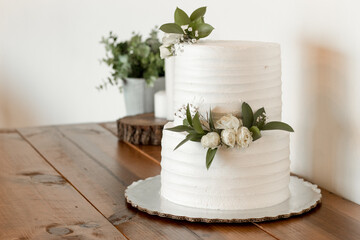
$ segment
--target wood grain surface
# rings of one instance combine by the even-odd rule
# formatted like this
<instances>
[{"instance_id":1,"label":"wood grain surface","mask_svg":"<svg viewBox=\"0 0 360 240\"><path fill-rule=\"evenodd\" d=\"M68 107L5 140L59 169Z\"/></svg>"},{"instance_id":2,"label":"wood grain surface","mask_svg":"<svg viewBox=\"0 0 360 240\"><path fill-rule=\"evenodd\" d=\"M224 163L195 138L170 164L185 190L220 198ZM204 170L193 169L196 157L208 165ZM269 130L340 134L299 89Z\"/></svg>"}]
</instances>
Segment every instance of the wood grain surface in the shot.
<instances>
[{"instance_id":1,"label":"wood grain surface","mask_svg":"<svg viewBox=\"0 0 360 240\"><path fill-rule=\"evenodd\" d=\"M0 133L0 164L1 168L0 175L0 239L54 239L58 238L111 239L127 239L119 232L84 198L33 149L16 133Z\"/></svg>"},{"instance_id":2,"label":"wood grain surface","mask_svg":"<svg viewBox=\"0 0 360 240\"><path fill-rule=\"evenodd\" d=\"M210 224L179 221L147 215L132 208L124 199L124 189L134 181L159 174L161 157L159 146L140 146L118 141L116 123L105 123L101 124L84 124L4 130L0 131L0 239L142 239L301 239L360 239L360 207L323 189L323 202L321 206L307 214L289 219L255 224Z\"/></svg>"}]
</instances>

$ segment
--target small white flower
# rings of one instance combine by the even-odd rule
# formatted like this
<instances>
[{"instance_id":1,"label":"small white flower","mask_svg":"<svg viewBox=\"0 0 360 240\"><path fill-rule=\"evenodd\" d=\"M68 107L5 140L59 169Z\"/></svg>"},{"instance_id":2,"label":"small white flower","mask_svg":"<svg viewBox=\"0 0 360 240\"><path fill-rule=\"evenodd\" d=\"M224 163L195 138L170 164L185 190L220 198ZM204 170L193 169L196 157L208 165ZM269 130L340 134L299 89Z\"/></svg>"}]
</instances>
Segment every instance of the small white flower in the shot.
<instances>
[{"instance_id":1,"label":"small white flower","mask_svg":"<svg viewBox=\"0 0 360 240\"><path fill-rule=\"evenodd\" d=\"M199 37L199 34L197 29L195 32L195 37Z\"/></svg>"},{"instance_id":2,"label":"small white flower","mask_svg":"<svg viewBox=\"0 0 360 240\"><path fill-rule=\"evenodd\" d=\"M236 142L239 147L243 148L247 148L253 140L251 133L248 128L247 128L243 126L238 129L236 133Z\"/></svg>"},{"instance_id":3,"label":"small white flower","mask_svg":"<svg viewBox=\"0 0 360 240\"><path fill-rule=\"evenodd\" d=\"M201 143L204 148L213 148L211 149L217 148L220 144L220 137L218 133L216 132L209 132L201 138Z\"/></svg>"},{"instance_id":4,"label":"small white flower","mask_svg":"<svg viewBox=\"0 0 360 240\"><path fill-rule=\"evenodd\" d=\"M193 43L196 43L198 41L195 39L191 39L192 44Z\"/></svg>"},{"instance_id":5,"label":"small white flower","mask_svg":"<svg viewBox=\"0 0 360 240\"><path fill-rule=\"evenodd\" d=\"M192 31L192 27L189 27L188 30L190 33Z\"/></svg>"},{"instance_id":6,"label":"small white flower","mask_svg":"<svg viewBox=\"0 0 360 240\"><path fill-rule=\"evenodd\" d=\"M180 42L180 38L184 35L183 34L179 34L169 33L170 34L165 34L162 40L163 45L166 47L168 47L175 44Z\"/></svg>"},{"instance_id":7,"label":"small white flower","mask_svg":"<svg viewBox=\"0 0 360 240\"><path fill-rule=\"evenodd\" d=\"M160 55L161 59L168 58L166 57L172 56L172 51L169 49L170 48L163 45L161 45L159 49L160 49Z\"/></svg>"},{"instance_id":8,"label":"small white flower","mask_svg":"<svg viewBox=\"0 0 360 240\"><path fill-rule=\"evenodd\" d=\"M174 51L175 55L177 55L182 52L184 51L184 44L182 43L177 43L175 44L174 45Z\"/></svg>"},{"instance_id":9,"label":"small white flower","mask_svg":"<svg viewBox=\"0 0 360 240\"><path fill-rule=\"evenodd\" d=\"M182 119L185 119L186 117L186 113L187 105L182 105L181 109L180 107L174 114L176 114L174 115ZM189 104L189 108L191 117L192 117L197 113L199 108L198 106L193 104Z\"/></svg>"},{"instance_id":10,"label":"small white flower","mask_svg":"<svg viewBox=\"0 0 360 240\"><path fill-rule=\"evenodd\" d=\"M221 139L223 143L232 148L235 146L236 136L236 130L232 129L226 129L221 132Z\"/></svg>"},{"instance_id":11,"label":"small white flower","mask_svg":"<svg viewBox=\"0 0 360 240\"><path fill-rule=\"evenodd\" d=\"M183 25L180 27L184 30L188 28L188 25Z\"/></svg>"},{"instance_id":12,"label":"small white flower","mask_svg":"<svg viewBox=\"0 0 360 240\"><path fill-rule=\"evenodd\" d=\"M215 128L220 129L233 129L237 130L242 124L241 120L240 120L231 114L227 114L229 115L222 116L215 124Z\"/></svg>"}]
</instances>

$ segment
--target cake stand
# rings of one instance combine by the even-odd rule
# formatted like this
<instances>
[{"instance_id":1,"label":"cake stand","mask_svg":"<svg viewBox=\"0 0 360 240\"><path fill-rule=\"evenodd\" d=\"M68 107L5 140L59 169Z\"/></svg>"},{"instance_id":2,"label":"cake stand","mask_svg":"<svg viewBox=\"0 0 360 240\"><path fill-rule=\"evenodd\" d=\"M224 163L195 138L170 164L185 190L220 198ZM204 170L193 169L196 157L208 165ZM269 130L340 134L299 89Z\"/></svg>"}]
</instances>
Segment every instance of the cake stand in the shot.
<instances>
[{"instance_id":1,"label":"cake stand","mask_svg":"<svg viewBox=\"0 0 360 240\"><path fill-rule=\"evenodd\" d=\"M186 220L192 222L201 222L212 223L219 222L230 223L253 222L259 222L287 218L305 213L316 207L321 201L321 190L315 185L300 178L293 176L290 177L290 182L289 186L291 195L287 200L279 204L270 207L246 210L219 210L196 208L179 205L169 201L160 195L160 188L161 186L160 175L156 176L134 182L125 190L125 197L128 203L139 210L152 215L180 220Z\"/></svg>"}]
</instances>

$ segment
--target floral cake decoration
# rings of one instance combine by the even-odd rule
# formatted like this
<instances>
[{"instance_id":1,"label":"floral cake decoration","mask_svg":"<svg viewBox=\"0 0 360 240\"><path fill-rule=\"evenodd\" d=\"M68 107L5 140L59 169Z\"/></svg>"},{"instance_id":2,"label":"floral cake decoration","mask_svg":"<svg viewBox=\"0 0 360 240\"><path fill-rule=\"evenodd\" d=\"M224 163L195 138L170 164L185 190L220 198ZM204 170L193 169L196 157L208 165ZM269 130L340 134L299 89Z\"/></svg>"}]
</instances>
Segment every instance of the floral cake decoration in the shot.
<instances>
[{"instance_id":1,"label":"floral cake decoration","mask_svg":"<svg viewBox=\"0 0 360 240\"><path fill-rule=\"evenodd\" d=\"M261 131L274 130L282 130L290 132L294 132L293 128L289 125L280 121L275 121L267 122L266 112L263 107L254 112L247 102L243 102L241 107L242 117L238 118L232 114L228 114L223 116L214 123L211 108L206 117L205 117L200 114L197 107L187 104L187 106L179 110L180 116L185 112L186 116L183 120L183 124L172 128L167 128L166 130L177 132L187 132L186 138L176 146L174 150L175 150L184 144L189 141L200 142L203 147L207 149L206 158L206 168L209 169L212 163L218 149L222 147L225 148L238 148L240 149L249 147L253 141L255 141L262 137Z\"/></svg>"},{"instance_id":2,"label":"floral cake decoration","mask_svg":"<svg viewBox=\"0 0 360 240\"><path fill-rule=\"evenodd\" d=\"M204 18L206 11L206 7L201 7L192 12L190 16L180 8L176 8L174 15L174 23L169 23L163 24L160 28L165 34L162 40L162 44L160 47L160 54L161 58L165 58L176 55L180 52L182 52L185 44L191 44L196 43L199 39L207 37L212 32L214 28L209 24L205 23Z\"/></svg>"}]
</instances>

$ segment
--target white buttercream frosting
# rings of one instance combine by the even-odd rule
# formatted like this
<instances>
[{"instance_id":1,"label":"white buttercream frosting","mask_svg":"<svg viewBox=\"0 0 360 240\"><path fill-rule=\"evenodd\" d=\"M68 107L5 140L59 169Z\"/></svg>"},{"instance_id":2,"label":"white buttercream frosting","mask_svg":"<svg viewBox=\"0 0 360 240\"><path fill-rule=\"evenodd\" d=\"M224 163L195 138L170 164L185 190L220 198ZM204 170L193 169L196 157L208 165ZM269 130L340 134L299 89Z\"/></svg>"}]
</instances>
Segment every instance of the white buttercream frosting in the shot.
<instances>
[{"instance_id":1,"label":"white buttercream frosting","mask_svg":"<svg viewBox=\"0 0 360 240\"><path fill-rule=\"evenodd\" d=\"M241 105L241 101L246 101L256 110L264 106L270 120L281 120L281 71L280 46L275 43L252 42L240 41L201 41L192 45L185 45L183 53L175 57L173 92L174 93L173 100L174 112L185 103L192 102L195 96L204 99L202 108L205 112L211 107L215 108L214 113L218 112L227 113L238 113Z\"/></svg>"},{"instance_id":2,"label":"white buttercream frosting","mask_svg":"<svg viewBox=\"0 0 360 240\"><path fill-rule=\"evenodd\" d=\"M217 152L210 168L206 169L206 151L199 142L187 142L175 151L175 146L185 138L186 133L178 133L164 130L162 139L161 184L161 196L175 203L192 207L225 210L262 208L278 204L284 201L290 196L289 187L290 172L289 147L289 133L282 131L263 131L261 138L251 143L248 148L229 148L221 147ZM185 46L183 52L174 58L174 63L172 88L173 100L172 104L174 112L186 103L194 103L194 99L200 99L199 112L205 117L211 106L215 122L226 114L232 114L240 118L242 101L246 101L255 111L264 106L269 120L281 120L281 74L280 45L273 43L234 41L200 41L195 44ZM182 124L183 117L175 117L175 122L168 123L164 129Z\"/></svg>"},{"instance_id":3,"label":"white buttercream frosting","mask_svg":"<svg viewBox=\"0 0 360 240\"><path fill-rule=\"evenodd\" d=\"M282 131L273 131L263 132L263 137L254 142L247 149L232 149L222 148L218 149L217 153L208 171L205 165L206 150L197 142L187 142L175 151L172 151L178 143L185 138L186 134L173 132L164 129L162 142L161 181L161 195L167 199L178 204L199 208L220 209L226 210L235 209L243 209L260 208L274 205L286 200L289 196L289 182L290 172L289 167L290 163L289 156L289 133ZM172 121L165 126L165 129L173 126Z\"/></svg>"}]
</instances>

